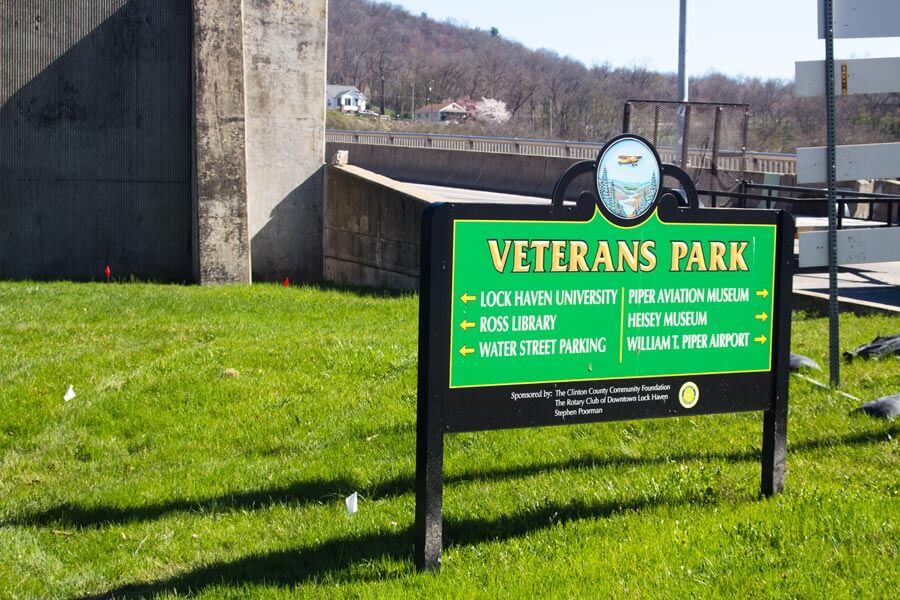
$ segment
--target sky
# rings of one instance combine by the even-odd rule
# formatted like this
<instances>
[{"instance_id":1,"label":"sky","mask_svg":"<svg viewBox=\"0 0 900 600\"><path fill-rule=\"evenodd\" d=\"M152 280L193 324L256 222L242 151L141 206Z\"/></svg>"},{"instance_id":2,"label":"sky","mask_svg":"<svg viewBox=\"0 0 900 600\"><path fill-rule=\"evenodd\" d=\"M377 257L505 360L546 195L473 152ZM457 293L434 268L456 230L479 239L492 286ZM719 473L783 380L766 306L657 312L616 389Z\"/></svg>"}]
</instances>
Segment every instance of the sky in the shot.
<instances>
[{"instance_id":1,"label":"sky","mask_svg":"<svg viewBox=\"0 0 900 600\"><path fill-rule=\"evenodd\" d=\"M607 62L614 67L644 66L654 71L677 72L678 18L678 0L406 0L389 0L417 15L423 12L438 22L453 18L460 25L487 30L496 26L504 38L517 41L532 49L546 48L578 60L590 66ZM734 77L744 76L793 80L795 60L824 60L825 44L817 36L817 0L687 0L687 69L689 77L715 71ZM900 38L835 40L835 58L840 59L900 56Z\"/></svg>"}]
</instances>

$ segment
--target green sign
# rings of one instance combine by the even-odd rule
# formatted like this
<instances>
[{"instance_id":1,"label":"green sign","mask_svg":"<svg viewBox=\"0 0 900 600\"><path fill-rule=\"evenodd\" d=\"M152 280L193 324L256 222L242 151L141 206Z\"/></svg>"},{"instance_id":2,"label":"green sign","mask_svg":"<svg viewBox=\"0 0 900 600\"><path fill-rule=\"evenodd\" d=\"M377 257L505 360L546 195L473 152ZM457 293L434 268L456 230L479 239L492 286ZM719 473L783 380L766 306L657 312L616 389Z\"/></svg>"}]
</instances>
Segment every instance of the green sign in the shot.
<instances>
[{"instance_id":1,"label":"green sign","mask_svg":"<svg viewBox=\"0 0 900 600\"><path fill-rule=\"evenodd\" d=\"M655 148L642 137L626 134L606 142L596 161L575 162L557 180L550 205L435 204L424 210L422 226L416 474L416 561L419 568L438 569L442 550L443 435L457 432L763 410L761 490L767 496L783 488L786 443L794 224L786 211L702 208L691 177L677 166L661 164ZM593 175L592 190L567 190L586 175Z\"/></svg>"},{"instance_id":2,"label":"green sign","mask_svg":"<svg viewBox=\"0 0 900 600\"><path fill-rule=\"evenodd\" d=\"M626 228L610 222L598 210L590 221L457 220L453 222L449 388L459 388L666 376L761 372L771 370L777 226L766 224L716 223L665 223L655 211L640 224Z\"/></svg>"}]
</instances>

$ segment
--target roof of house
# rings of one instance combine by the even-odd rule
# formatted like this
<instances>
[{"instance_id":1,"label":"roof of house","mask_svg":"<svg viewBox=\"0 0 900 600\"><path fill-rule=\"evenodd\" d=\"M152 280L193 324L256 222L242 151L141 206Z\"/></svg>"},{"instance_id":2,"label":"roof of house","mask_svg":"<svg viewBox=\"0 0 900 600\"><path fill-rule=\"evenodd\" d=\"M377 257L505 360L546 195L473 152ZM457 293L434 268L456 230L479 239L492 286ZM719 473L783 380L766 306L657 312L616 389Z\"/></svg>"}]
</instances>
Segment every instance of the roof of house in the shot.
<instances>
[{"instance_id":1,"label":"roof of house","mask_svg":"<svg viewBox=\"0 0 900 600\"><path fill-rule=\"evenodd\" d=\"M347 93L354 92L364 96L360 90L354 86L331 84L326 84L326 95L329 97L334 97L341 96Z\"/></svg>"},{"instance_id":2,"label":"roof of house","mask_svg":"<svg viewBox=\"0 0 900 600\"><path fill-rule=\"evenodd\" d=\"M473 99L469 97L462 97L455 100L456 104L464 108L468 113L475 113L476 109L477 102Z\"/></svg>"},{"instance_id":3,"label":"roof of house","mask_svg":"<svg viewBox=\"0 0 900 600\"><path fill-rule=\"evenodd\" d=\"M464 114L467 112L465 108L453 102L445 103L435 103L429 104L417 109L416 113L433 112L457 113Z\"/></svg>"}]
</instances>

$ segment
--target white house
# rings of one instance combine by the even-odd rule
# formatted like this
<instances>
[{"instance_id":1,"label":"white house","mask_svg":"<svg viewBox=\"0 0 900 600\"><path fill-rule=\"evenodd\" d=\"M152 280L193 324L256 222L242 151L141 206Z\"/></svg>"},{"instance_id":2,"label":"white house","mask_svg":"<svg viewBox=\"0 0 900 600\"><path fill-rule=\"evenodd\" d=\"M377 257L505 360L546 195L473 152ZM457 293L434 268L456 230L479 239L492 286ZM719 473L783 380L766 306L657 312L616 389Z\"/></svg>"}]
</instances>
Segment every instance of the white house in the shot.
<instances>
[{"instance_id":1,"label":"white house","mask_svg":"<svg viewBox=\"0 0 900 600\"><path fill-rule=\"evenodd\" d=\"M361 112L366 110L367 97L360 90L353 86L327 84L326 87L326 107L329 109L339 110L344 113L354 113Z\"/></svg>"},{"instance_id":2,"label":"white house","mask_svg":"<svg viewBox=\"0 0 900 600\"><path fill-rule=\"evenodd\" d=\"M459 122L465 120L468 116L466 108L454 102L446 102L442 103L435 103L426 105L416 110L416 120L429 120L435 122Z\"/></svg>"}]
</instances>

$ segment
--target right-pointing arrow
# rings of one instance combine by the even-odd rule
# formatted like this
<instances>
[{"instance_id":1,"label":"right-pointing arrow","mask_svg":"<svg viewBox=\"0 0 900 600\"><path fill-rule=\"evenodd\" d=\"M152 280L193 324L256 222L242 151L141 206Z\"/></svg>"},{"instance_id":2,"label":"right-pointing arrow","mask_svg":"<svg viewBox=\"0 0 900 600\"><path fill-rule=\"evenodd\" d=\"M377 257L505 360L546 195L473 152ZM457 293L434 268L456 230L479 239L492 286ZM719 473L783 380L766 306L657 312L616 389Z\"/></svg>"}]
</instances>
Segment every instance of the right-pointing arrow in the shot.
<instances>
[{"instance_id":1,"label":"right-pointing arrow","mask_svg":"<svg viewBox=\"0 0 900 600\"><path fill-rule=\"evenodd\" d=\"M767 342L767 338L763 335L754 338L754 341L760 344L764 344Z\"/></svg>"},{"instance_id":2,"label":"right-pointing arrow","mask_svg":"<svg viewBox=\"0 0 900 600\"><path fill-rule=\"evenodd\" d=\"M768 317L767 313L763 312L763 313L755 315L755 319L765 322L768 318Z\"/></svg>"},{"instance_id":3,"label":"right-pointing arrow","mask_svg":"<svg viewBox=\"0 0 900 600\"><path fill-rule=\"evenodd\" d=\"M766 289L761 289L763 290L756 291L756 296L767 298L769 294L768 290Z\"/></svg>"}]
</instances>

